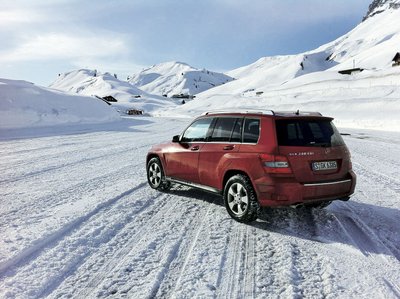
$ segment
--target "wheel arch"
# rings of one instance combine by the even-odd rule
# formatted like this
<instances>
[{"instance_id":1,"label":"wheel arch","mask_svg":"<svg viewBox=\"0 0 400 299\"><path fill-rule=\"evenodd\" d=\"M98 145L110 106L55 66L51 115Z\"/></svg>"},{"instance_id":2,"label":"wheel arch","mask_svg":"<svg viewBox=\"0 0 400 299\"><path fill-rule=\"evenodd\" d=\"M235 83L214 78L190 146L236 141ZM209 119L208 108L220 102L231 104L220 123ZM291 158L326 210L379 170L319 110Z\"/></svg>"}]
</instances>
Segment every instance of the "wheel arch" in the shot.
<instances>
[{"instance_id":1,"label":"wheel arch","mask_svg":"<svg viewBox=\"0 0 400 299\"><path fill-rule=\"evenodd\" d=\"M245 171L237 169L232 169L227 171L226 171L223 178L221 188L222 186L221 190L224 190L225 188L225 186L228 180L235 175L240 174L245 176L249 178L250 183L252 184L254 190L254 185L252 182L251 178Z\"/></svg>"},{"instance_id":2,"label":"wheel arch","mask_svg":"<svg viewBox=\"0 0 400 299\"><path fill-rule=\"evenodd\" d=\"M162 163L161 159L159 155L155 153L149 153L146 158L146 168L149 162L152 158L156 158L160 159L161 163Z\"/></svg>"}]
</instances>

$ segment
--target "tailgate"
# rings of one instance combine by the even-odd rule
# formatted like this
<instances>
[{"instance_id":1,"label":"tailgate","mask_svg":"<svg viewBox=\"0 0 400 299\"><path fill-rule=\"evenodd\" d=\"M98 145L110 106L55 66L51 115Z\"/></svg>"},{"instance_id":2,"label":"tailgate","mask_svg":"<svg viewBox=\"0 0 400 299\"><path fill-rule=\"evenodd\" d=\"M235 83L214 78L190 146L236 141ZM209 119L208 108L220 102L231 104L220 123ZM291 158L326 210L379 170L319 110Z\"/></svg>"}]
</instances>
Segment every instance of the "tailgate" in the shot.
<instances>
[{"instance_id":1,"label":"tailgate","mask_svg":"<svg viewBox=\"0 0 400 299\"><path fill-rule=\"evenodd\" d=\"M297 181L304 183L339 180L345 177L349 170L349 155L346 146L328 147L325 148L321 147L291 147L279 146L279 153L287 157L291 168Z\"/></svg>"},{"instance_id":2,"label":"tailgate","mask_svg":"<svg viewBox=\"0 0 400 299\"><path fill-rule=\"evenodd\" d=\"M278 144L278 148L279 154L287 157L291 168L297 180L302 183L327 181L343 179L348 173L350 166L350 158L348 150L342 138L332 122L332 118L320 117L303 117L289 118L285 117L275 121Z\"/></svg>"}]
</instances>

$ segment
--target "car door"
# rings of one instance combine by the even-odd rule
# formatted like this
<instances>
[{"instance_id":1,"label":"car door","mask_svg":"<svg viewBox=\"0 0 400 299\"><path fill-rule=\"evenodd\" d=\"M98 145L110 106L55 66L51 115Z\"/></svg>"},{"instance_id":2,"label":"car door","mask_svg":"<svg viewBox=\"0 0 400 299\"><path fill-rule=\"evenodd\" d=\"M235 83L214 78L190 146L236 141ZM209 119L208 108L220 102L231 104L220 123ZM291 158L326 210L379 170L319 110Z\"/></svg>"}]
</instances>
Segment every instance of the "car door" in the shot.
<instances>
[{"instance_id":1,"label":"car door","mask_svg":"<svg viewBox=\"0 0 400 299\"><path fill-rule=\"evenodd\" d=\"M220 190L219 181L219 176L224 168L225 169L230 162L232 157L239 149L241 138L241 134L243 119L236 117L218 117L215 122L215 124L208 140L201 149L199 157L199 178L201 184L215 188Z\"/></svg>"},{"instance_id":2,"label":"car door","mask_svg":"<svg viewBox=\"0 0 400 299\"><path fill-rule=\"evenodd\" d=\"M173 143L173 145L169 151L165 153L165 158L167 166L167 170L166 172L168 176L186 182L199 183L198 167L199 161L199 153L203 147L210 131L210 127L213 120L212 116L207 118L202 118L195 121L184 131L180 138L179 142Z\"/></svg>"}]
</instances>

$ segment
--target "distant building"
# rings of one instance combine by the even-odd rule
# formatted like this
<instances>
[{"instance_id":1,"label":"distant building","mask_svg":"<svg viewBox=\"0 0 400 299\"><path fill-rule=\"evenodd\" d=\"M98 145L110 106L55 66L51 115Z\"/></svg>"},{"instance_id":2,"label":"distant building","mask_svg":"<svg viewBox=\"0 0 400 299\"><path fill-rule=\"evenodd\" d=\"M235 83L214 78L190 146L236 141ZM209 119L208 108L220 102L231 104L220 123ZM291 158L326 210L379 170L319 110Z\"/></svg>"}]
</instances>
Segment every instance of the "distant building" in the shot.
<instances>
[{"instance_id":1,"label":"distant building","mask_svg":"<svg viewBox=\"0 0 400 299\"><path fill-rule=\"evenodd\" d=\"M126 111L126 114L131 115L143 115L143 110L134 109L130 109Z\"/></svg>"},{"instance_id":2,"label":"distant building","mask_svg":"<svg viewBox=\"0 0 400 299\"><path fill-rule=\"evenodd\" d=\"M192 99L196 97L193 95L186 94L180 93L182 94L176 94L172 95L172 98L189 99Z\"/></svg>"},{"instance_id":3,"label":"distant building","mask_svg":"<svg viewBox=\"0 0 400 299\"><path fill-rule=\"evenodd\" d=\"M102 99L106 100L108 102L118 102L117 99L116 100L113 96L109 95L109 96L102 97Z\"/></svg>"},{"instance_id":4,"label":"distant building","mask_svg":"<svg viewBox=\"0 0 400 299\"><path fill-rule=\"evenodd\" d=\"M397 52L393 59L392 60L393 62L392 66L400 66L400 52Z\"/></svg>"},{"instance_id":5,"label":"distant building","mask_svg":"<svg viewBox=\"0 0 400 299\"><path fill-rule=\"evenodd\" d=\"M348 69L337 71L341 74L344 74L349 75L362 72L365 69L359 68L351 68L353 69Z\"/></svg>"},{"instance_id":6,"label":"distant building","mask_svg":"<svg viewBox=\"0 0 400 299\"><path fill-rule=\"evenodd\" d=\"M94 97L104 102L109 105L111 105L109 102L102 98L96 95L94 95Z\"/></svg>"}]
</instances>

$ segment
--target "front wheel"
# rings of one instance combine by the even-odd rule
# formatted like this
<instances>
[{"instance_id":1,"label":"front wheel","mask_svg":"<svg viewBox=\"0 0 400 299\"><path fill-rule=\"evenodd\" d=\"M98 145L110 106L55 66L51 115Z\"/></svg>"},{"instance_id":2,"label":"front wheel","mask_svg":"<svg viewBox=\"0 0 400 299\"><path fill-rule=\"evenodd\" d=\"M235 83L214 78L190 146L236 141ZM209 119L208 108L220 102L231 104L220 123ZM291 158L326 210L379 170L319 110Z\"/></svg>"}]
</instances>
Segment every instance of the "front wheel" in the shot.
<instances>
[{"instance_id":1,"label":"front wheel","mask_svg":"<svg viewBox=\"0 0 400 299\"><path fill-rule=\"evenodd\" d=\"M256 220L258 216L260 208L257 199L256 194L248 177L240 174L233 176L227 181L225 186L223 195L225 206L230 216L234 219L239 222L250 222Z\"/></svg>"},{"instance_id":2,"label":"front wheel","mask_svg":"<svg viewBox=\"0 0 400 299\"><path fill-rule=\"evenodd\" d=\"M149 160L147 167L147 176L148 182L151 188L162 191L168 190L170 187L170 182L166 181L162 165L160 159L157 157L155 157Z\"/></svg>"}]
</instances>

